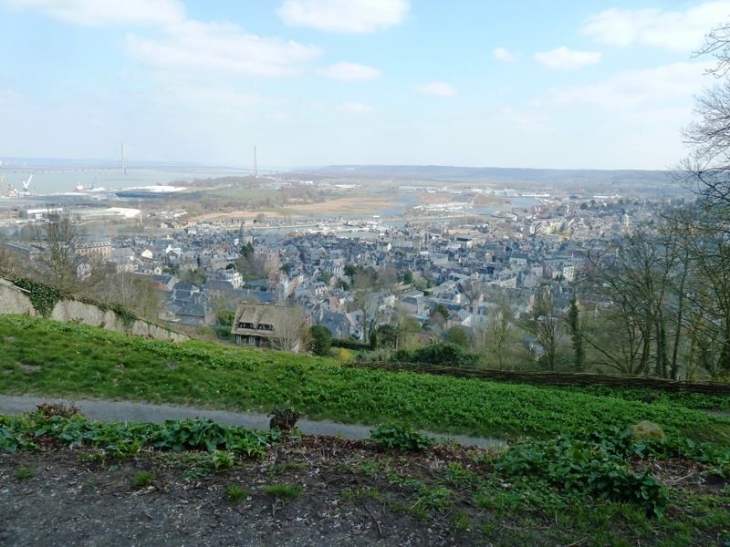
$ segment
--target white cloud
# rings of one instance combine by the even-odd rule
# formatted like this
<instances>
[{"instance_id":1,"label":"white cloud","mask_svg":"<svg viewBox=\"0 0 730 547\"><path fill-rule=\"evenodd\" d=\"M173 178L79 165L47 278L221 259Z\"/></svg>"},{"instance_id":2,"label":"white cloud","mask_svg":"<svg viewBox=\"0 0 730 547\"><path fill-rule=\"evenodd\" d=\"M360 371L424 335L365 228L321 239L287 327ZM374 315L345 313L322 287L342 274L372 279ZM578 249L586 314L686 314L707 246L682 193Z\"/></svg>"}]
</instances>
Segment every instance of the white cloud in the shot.
<instances>
[{"instance_id":1,"label":"white cloud","mask_svg":"<svg viewBox=\"0 0 730 547\"><path fill-rule=\"evenodd\" d=\"M549 51L536 53L534 56L536 60L548 68L559 70L575 70L585 66L595 64L599 62L601 57L601 52L578 51L570 50L564 46Z\"/></svg>"},{"instance_id":2,"label":"white cloud","mask_svg":"<svg viewBox=\"0 0 730 547\"><path fill-rule=\"evenodd\" d=\"M726 21L730 12L730 1L724 0L703 3L682 11L663 11L659 9L608 9L589 18L581 32L601 43L620 46L643 45L660 47L676 51L689 53L702 45L704 37L712 28Z\"/></svg>"},{"instance_id":3,"label":"white cloud","mask_svg":"<svg viewBox=\"0 0 730 547\"><path fill-rule=\"evenodd\" d=\"M457 89L450 84L442 82L431 82L429 83L423 84L416 87L416 91L420 93L446 98L452 97L457 94Z\"/></svg>"},{"instance_id":4,"label":"white cloud","mask_svg":"<svg viewBox=\"0 0 730 547\"><path fill-rule=\"evenodd\" d=\"M280 76L295 73L305 64L319 57L321 52L317 47L303 45L292 41L284 41L272 38L264 38L245 33L238 25L227 23L202 23L194 21L188 21L165 27L165 37L161 39L145 39L133 34L127 35L127 49L129 54L140 61L159 68L222 73L234 75L257 76Z\"/></svg>"},{"instance_id":5,"label":"white cloud","mask_svg":"<svg viewBox=\"0 0 730 547\"><path fill-rule=\"evenodd\" d=\"M518 55L510 51L504 47L497 47L493 52L493 57L497 60L503 62L514 62L518 60Z\"/></svg>"},{"instance_id":6,"label":"white cloud","mask_svg":"<svg viewBox=\"0 0 730 547\"><path fill-rule=\"evenodd\" d=\"M363 103L355 102L348 102L341 105L341 110L349 113L356 114L367 114L375 111L375 107L371 105Z\"/></svg>"},{"instance_id":7,"label":"white cloud","mask_svg":"<svg viewBox=\"0 0 730 547\"><path fill-rule=\"evenodd\" d=\"M283 4L278 10L278 14L287 25L309 27L324 31L352 33L367 33L376 31L400 24L406 16L410 8L408 0L285 0Z\"/></svg>"},{"instance_id":8,"label":"white cloud","mask_svg":"<svg viewBox=\"0 0 730 547\"><path fill-rule=\"evenodd\" d=\"M331 65L321 72L326 76L335 79L348 81L353 80L368 80L377 78L381 75L380 71L372 67L354 63L344 62Z\"/></svg>"},{"instance_id":9,"label":"white cloud","mask_svg":"<svg viewBox=\"0 0 730 547\"><path fill-rule=\"evenodd\" d=\"M681 62L649 69L622 71L598 83L555 90L548 93L548 102L560 105L567 105L579 103L596 105L608 109L617 110L628 109L641 105L651 105L660 104L679 99L687 100L687 109L691 108L691 97L700 91L707 80L704 75L709 63L693 63Z\"/></svg>"},{"instance_id":10,"label":"white cloud","mask_svg":"<svg viewBox=\"0 0 730 547\"><path fill-rule=\"evenodd\" d=\"M184 8L179 0L37 0L0 0L0 5L4 5L18 9L35 9L51 17L75 24L90 26L96 26L110 24L166 24L183 20L185 15Z\"/></svg>"}]
</instances>

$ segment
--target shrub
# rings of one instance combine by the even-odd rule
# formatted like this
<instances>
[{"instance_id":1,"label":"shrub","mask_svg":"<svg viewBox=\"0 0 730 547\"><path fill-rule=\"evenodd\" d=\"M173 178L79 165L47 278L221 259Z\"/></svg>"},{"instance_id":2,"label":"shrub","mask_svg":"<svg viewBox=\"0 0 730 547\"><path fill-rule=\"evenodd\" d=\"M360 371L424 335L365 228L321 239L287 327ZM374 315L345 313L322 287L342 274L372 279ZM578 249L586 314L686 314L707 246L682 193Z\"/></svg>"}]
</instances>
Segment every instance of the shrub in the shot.
<instances>
[{"instance_id":1,"label":"shrub","mask_svg":"<svg viewBox=\"0 0 730 547\"><path fill-rule=\"evenodd\" d=\"M395 353L393 357L393 361L421 363L435 365L462 367L474 367L477 363L477 356L469 353L457 345L449 343L439 343L430 345L410 351L406 350L400 350Z\"/></svg>"},{"instance_id":2,"label":"shrub","mask_svg":"<svg viewBox=\"0 0 730 547\"><path fill-rule=\"evenodd\" d=\"M332 339L330 331L326 327L319 325L315 325L310 328L310 336L311 340L309 346L309 351L318 356L328 356L332 345Z\"/></svg>"},{"instance_id":3,"label":"shrub","mask_svg":"<svg viewBox=\"0 0 730 547\"><path fill-rule=\"evenodd\" d=\"M382 449L394 449L406 451L424 451L434 444L433 439L426 435L420 433L408 425L397 425L393 426L379 426L371 430L369 440L375 441Z\"/></svg>"},{"instance_id":4,"label":"shrub","mask_svg":"<svg viewBox=\"0 0 730 547\"><path fill-rule=\"evenodd\" d=\"M622 436L621 442L615 444L594 440L584 441L561 436L549 441L531 442L513 447L495 462L495 468L504 475L514 479L531 478L541 480L554 487L570 493L583 493L602 499L631 502L641 506L651 515L661 515L667 502L666 492L659 482L647 471L641 474L631 473L624 458L628 450L624 442L627 436ZM598 434L594 439L604 437Z\"/></svg>"}]
</instances>

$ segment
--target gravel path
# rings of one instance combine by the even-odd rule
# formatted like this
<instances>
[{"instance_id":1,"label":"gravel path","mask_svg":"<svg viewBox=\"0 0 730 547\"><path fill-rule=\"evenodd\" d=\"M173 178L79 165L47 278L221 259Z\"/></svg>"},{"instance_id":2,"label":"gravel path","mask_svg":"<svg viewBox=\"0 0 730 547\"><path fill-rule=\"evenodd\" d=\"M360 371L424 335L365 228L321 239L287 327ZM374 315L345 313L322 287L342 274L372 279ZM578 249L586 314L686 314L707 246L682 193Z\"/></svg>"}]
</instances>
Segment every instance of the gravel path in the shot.
<instances>
[{"instance_id":1,"label":"gravel path","mask_svg":"<svg viewBox=\"0 0 730 547\"><path fill-rule=\"evenodd\" d=\"M123 421L160 423L166 420L180 420L188 418L208 418L217 422L257 429L269 429L269 417L263 414L251 413L242 413L169 405L156 405L144 403L87 399L69 399L46 397L0 395L0 414L7 415L19 414L33 409L42 402L74 404L89 418L101 421ZM335 423L330 421L315 421L300 418L296 425L304 434L340 436L349 439L359 440L369 437L371 426ZM440 440L452 440L465 446L491 447L502 446L505 442L499 440L453 435L443 435L423 432Z\"/></svg>"}]
</instances>

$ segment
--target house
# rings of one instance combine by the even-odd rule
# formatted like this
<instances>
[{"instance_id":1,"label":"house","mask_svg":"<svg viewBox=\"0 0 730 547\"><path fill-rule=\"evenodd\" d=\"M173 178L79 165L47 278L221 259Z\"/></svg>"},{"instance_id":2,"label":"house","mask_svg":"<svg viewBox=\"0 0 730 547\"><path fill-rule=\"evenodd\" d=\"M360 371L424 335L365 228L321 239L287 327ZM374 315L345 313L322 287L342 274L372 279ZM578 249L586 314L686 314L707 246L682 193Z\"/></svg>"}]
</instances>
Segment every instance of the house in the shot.
<instances>
[{"instance_id":1,"label":"house","mask_svg":"<svg viewBox=\"0 0 730 547\"><path fill-rule=\"evenodd\" d=\"M237 343L255 347L277 349L296 353L303 349L303 343L302 336L306 326L304 312L299 307L290 307L244 303L238 306L231 332L235 337Z\"/></svg>"}]
</instances>

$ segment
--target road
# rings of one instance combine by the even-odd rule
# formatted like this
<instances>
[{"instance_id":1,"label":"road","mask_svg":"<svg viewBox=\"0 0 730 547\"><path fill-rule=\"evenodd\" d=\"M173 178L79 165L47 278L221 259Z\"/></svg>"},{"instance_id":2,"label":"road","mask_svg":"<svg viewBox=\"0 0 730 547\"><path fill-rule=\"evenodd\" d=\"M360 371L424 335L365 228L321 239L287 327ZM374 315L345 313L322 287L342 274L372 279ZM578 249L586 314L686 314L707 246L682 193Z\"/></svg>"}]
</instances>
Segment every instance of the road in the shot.
<instances>
[{"instance_id":1,"label":"road","mask_svg":"<svg viewBox=\"0 0 730 547\"><path fill-rule=\"evenodd\" d=\"M73 404L79 408L86 417L100 421L124 421L161 423L167 420L181 420L189 418L208 418L217 422L257 429L268 429L269 417L263 414L246 412L242 413L171 405L156 405L136 402L87 399L70 399L50 397L0 395L0 415L15 415L34 409L39 404L44 402ZM336 423L329 421L315 421L301 418L296 425L304 434L338 436L356 440L368 438L372 426ZM455 435L442 435L423 431L427 434L441 441L451 440L465 446L488 447L504 446L504 441L494 439L478 438Z\"/></svg>"}]
</instances>

